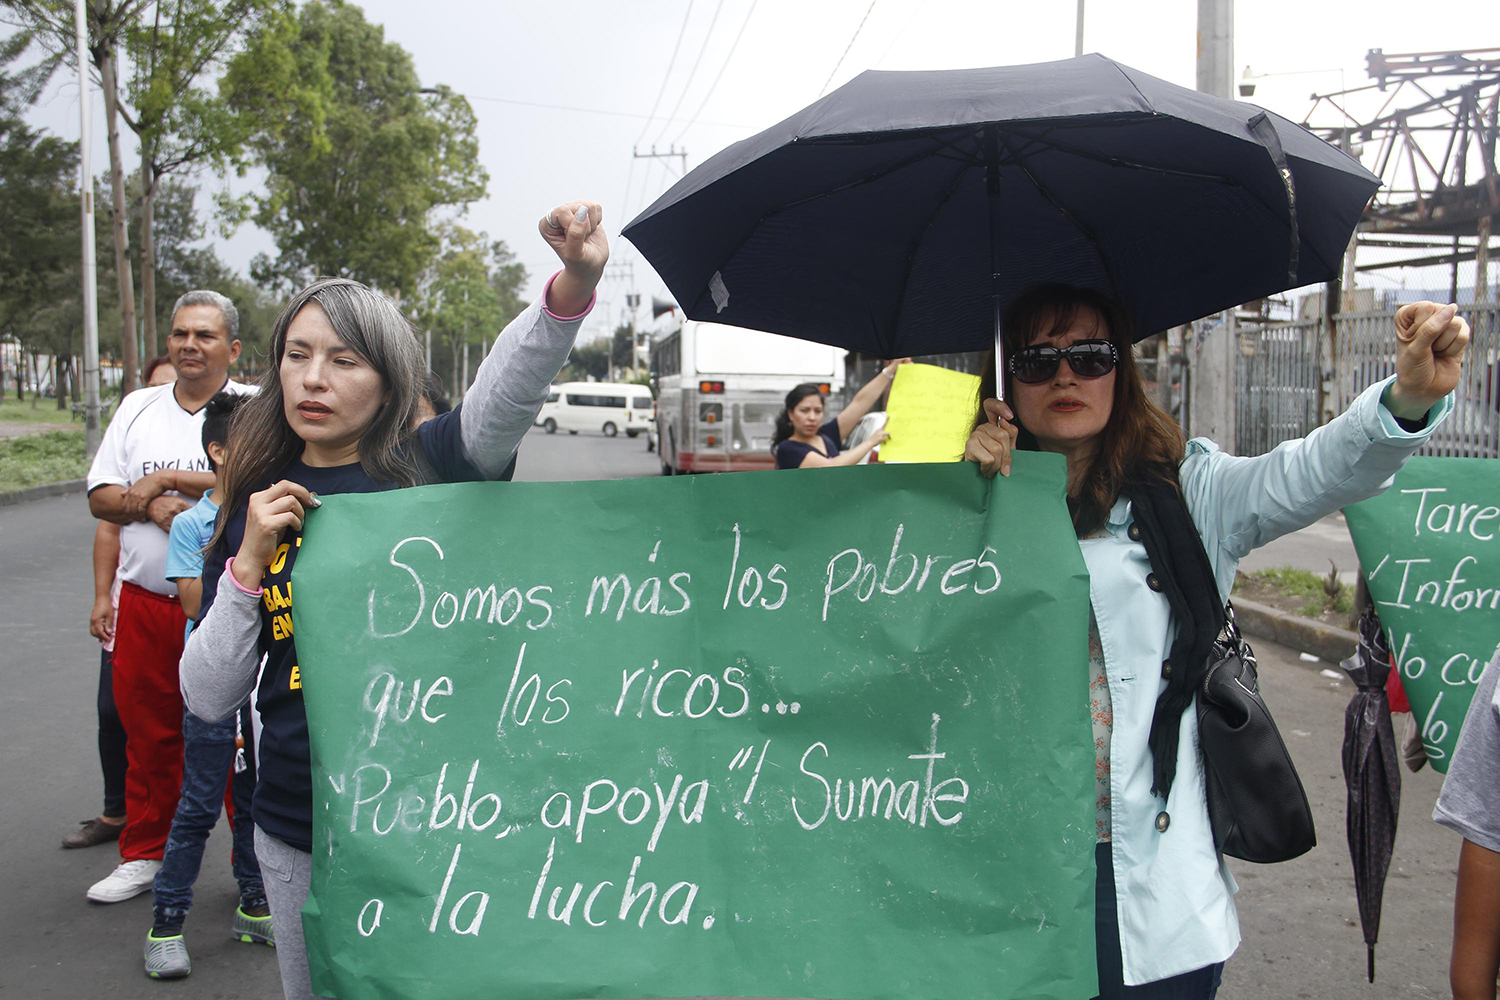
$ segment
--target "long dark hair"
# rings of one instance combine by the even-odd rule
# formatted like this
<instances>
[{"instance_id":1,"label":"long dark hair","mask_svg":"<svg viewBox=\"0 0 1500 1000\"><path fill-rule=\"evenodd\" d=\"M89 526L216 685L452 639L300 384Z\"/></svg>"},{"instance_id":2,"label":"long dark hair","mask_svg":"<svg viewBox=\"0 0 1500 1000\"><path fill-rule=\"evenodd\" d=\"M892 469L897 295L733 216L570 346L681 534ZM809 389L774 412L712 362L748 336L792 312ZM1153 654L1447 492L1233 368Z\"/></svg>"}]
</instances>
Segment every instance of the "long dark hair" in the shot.
<instances>
[{"instance_id":1,"label":"long dark hair","mask_svg":"<svg viewBox=\"0 0 1500 1000\"><path fill-rule=\"evenodd\" d=\"M1095 291L1058 283L1032 285L1022 291L1008 307L1002 321L1002 341L1007 357L1038 340L1069 329L1082 310L1091 310L1103 320L1106 335L1116 346L1118 357L1111 415L1075 494L1070 491L1068 501L1077 535L1083 537L1099 529L1127 483L1156 480L1177 486L1177 469L1185 455L1185 441L1179 425L1155 404L1146 393L1132 351L1134 339L1129 315L1113 300ZM979 398L995 396L994 356L992 350L986 359ZM1017 450L1039 450L1034 435L1018 421ZM976 426L987 418L981 408L977 412Z\"/></svg>"},{"instance_id":2,"label":"long dark hair","mask_svg":"<svg viewBox=\"0 0 1500 1000\"><path fill-rule=\"evenodd\" d=\"M359 463L372 479L400 487L419 485L430 477L418 460L412 425L427 370L414 328L388 298L357 281L325 277L294 294L273 324L270 351L272 362L260 380L258 393L236 411L231 421L228 454L220 478L220 508L229 513L219 518L210 547L219 543L231 515L248 500L248 496L302 453L304 443L286 422L279 368L285 353L288 327L302 309L315 302L323 311L342 342L377 371L389 396L358 440Z\"/></svg>"},{"instance_id":3,"label":"long dark hair","mask_svg":"<svg viewBox=\"0 0 1500 1000\"><path fill-rule=\"evenodd\" d=\"M783 410L776 416L775 431L770 449L774 452L780 443L792 437L794 430L790 415L803 399L813 395L823 396L819 385L814 383L804 383L798 385L787 394Z\"/></svg>"}]
</instances>

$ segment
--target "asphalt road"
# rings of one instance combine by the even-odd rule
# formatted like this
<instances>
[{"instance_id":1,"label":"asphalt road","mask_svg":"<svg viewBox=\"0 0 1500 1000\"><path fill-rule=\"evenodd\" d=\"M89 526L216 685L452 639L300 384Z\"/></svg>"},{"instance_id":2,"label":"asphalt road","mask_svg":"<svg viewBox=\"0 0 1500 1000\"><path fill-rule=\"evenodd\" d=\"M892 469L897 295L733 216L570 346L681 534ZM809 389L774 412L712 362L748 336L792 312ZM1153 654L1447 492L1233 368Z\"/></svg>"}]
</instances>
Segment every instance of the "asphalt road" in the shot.
<instances>
[{"instance_id":1,"label":"asphalt road","mask_svg":"<svg viewBox=\"0 0 1500 1000\"><path fill-rule=\"evenodd\" d=\"M518 457L515 479L519 481L570 481L627 478L659 475L660 464L655 453L647 451L647 436L631 439L622 434L609 439L599 432L580 432L572 435L563 430L551 435L535 427L523 441Z\"/></svg>"},{"instance_id":2,"label":"asphalt road","mask_svg":"<svg viewBox=\"0 0 1500 1000\"><path fill-rule=\"evenodd\" d=\"M0 995L19 998L109 995L113 998L180 996L263 1000L280 994L273 952L231 941L228 932L236 891L228 867L228 838L222 823L210 841L188 932L195 972L182 983L155 983L141 972L141 947L151 919L149 895L108 907L86 903L83 891L117 861L112 845L77 852L58 849L58 840L77 820L96 814L101 803L93 715L98 650L84 628L90 600L89 555L93 526L82 497L74 494L0 509L0 670L0 840L10 845L0 861L6 904L0 911ZM1343 716L1352 685L1331 680L1284 648L1257 642L1266 694L1302 772L1318 820L1321 845L1301 860L1269 867L1236 864L1244 942L1227 967L1221 997L1342 999L1447 997L1446 973L1458 839L1429 820L1441 777L1428 771L1405 777L1402 821L1388 888L1375 986L1364 981L1365 958L1344 838L1344 791L1339 761ZM518 480L561 480L655 474L658 465L641 440L537 433L528 436L518 467Z\"/></svg>"}]
</instances>

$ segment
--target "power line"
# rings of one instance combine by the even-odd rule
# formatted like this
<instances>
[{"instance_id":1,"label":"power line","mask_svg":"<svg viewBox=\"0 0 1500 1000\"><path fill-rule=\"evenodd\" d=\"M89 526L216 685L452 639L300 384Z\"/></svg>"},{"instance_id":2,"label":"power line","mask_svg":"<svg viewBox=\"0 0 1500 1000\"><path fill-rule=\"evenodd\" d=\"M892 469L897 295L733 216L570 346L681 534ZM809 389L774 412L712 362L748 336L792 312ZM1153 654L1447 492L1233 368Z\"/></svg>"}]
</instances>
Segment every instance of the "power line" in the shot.
<instances>
[{"instance_id":1,"label":"power line","mask_svg":"<svg viewBox=\"0 0 1500 1000\"><path fill-rule=\"evenodd\" d=\"M720 68L718 73L711 84L702 101L691 117L678 134L672 141L674 145L680 140L691 125L698 122L698 115L702 112L723 76L734 54L759 0L752 0L750 7Z\"/></svg>"},{"instance_id":2,"label":"power line","mask_svg":"<svg viewBox=\"0 0 1500 1000\"><path fill-rule=\"evenodd\" d=\"M469 94L462 95L472 101L481 101L580 113L646 120L649 124L655 117L654 113L648 116L637 113L617 111L595 108L520 100ZM688 124L706 124L720 127L742 129L750 127L741 123L673 119L667 121L684 121Z\"/></svg>"},{"instance_id":3,"label":"power line","mask_svg":"<svg viewBox=\"0 0 1500 1000\"><path fill-rule=\"evenodd\" d=\"M897 42L906 38L907 29L921 10L920 0L918 4L913 7L906 20L901 27L892 37L891 41L871 68L877 69L882 66Z\"/></svg>"},{"instance_id":4,"label":"power line","mask_svg":"<svg viewBox=\"0 0 1500 1000\"><path fill-rule=\"evenodd\" d=\"M689 90L706 51L724 4L724 0L718 0L713 16L697 55L675 105L657 137L655 142L660 142L670 126Z\"/></svg>"},{"instance_id":5,"label":"power line","mask_svg":"<svg viewBox=\"0 0 1500 1000\"><path fill-rule=\"evenodd\" d=\"M689 0L681 27L657 96L650 115L633 145L638 145L649 129L650 123L655 117L670 78L691 13L694 0Z\"/></svg>"},{"instance_id":6,"label":"power line","mask_svg":"<svg viewBox=\"0 0 1500 1000\"><path fill-rule=\"evenodd\" d=\"M849 42L819 93L819 97L821 98L844 61L878 0L871 0L871 4L856 29Z\"/></svg>"}]
</instances>

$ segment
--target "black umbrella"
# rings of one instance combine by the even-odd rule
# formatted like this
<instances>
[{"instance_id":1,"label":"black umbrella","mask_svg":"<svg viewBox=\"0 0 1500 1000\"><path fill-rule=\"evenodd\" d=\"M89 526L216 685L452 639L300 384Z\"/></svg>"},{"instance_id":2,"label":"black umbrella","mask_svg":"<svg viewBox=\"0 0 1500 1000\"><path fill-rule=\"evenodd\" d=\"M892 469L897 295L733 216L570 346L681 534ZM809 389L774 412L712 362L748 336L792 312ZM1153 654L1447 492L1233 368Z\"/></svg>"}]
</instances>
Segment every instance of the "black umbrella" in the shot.
<instances>
[{"instance_id":1,"label":"black umbrella","mask_svg":"<svg viewBox=\"0 0 1500 1000\"><path fill-rule=\"evenodd\" d=\"M1399 768L1400 756L1392 726L1385 687L1390 668L1390 654L1377 613L1369 607L1359 621L1359 644L1354 654L1340 663L1358 688L1346 710L1342 759L1348 793L1346 824L1362 931L1368 948L1368 981L1374 982L1374 952L1379 929L1384 884L1391 861L1399 811L1401 780Z\"/></svg>"},{"instance_id":2,"label":"black umbrella","mask_svg":"<svg viewBox=\"0 0 1500 1000\"><path fill-rule=\"evenodd\" d=\"M1017 291L1039 281L1066 282L1104 292L1126 305L1140 337L1268 294L1334 277L1361 211L1380 182L1356 161L1285 119L1248 105L1189 91L1093 54L1061 62L974 70L866 73L784 121L715 155L677 183L622 231L656 268L689 317L784 333L886 357L983 349L994 343L1002 308Z\"/></svg>"}]
</instances>

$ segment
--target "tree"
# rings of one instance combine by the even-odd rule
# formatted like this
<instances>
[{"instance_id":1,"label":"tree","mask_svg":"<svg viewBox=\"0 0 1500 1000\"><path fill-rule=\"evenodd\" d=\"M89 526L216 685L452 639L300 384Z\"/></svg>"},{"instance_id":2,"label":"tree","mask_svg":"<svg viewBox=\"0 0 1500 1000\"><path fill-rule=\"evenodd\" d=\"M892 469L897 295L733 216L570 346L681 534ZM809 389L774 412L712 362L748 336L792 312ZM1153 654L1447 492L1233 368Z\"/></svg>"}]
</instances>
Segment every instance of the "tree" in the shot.
<instances>
[{"instance_id":1,"label":"tree","mask_svg":"<svg viewBox=\"0 0 1500 1000\"><path fill-rule=\"evenodd\" d=\"M280 253L275 261L261 254L252 265L252 276L263 283L298 284L317 274L352 276L400 297L415 294L421 276L441 250L441 238L430 226L437 211L448 208L461 215L464 205L483 196L488 176L479 164L474 115L466 99L445 87L421 88L408 54L397 44L384 41L382 28L366 22L359 8L339 0L310 0L295 17L275 19L250 39L245 52L231 62L221 88L231 108L244 112L265 107L283 108L249 139L249 149L269 173L265 193L249 196L242 213L271 234Z\"/></svg>"},{"instance_id":2,"label":"tree","mask_svg":"<svg viewBox=\"0 0 1500 1000\"><path fill-rule=\"evenodd\" d=\"M118 55L122 37L150 0L88 0L86 7L89 56L104 97L108 141L113 217L114 270L116 270L121 328L133 331L135 324L135 304L125 220L127 213L124 201L124 172L119 143ZM71 57L76 42L73 0L6 0L10 23L26 30L49 54L39 70L44 80ZM123 391L129 391L137 385L137 360L133 337L124 337L121 345L124 370Z\"/></svg>"},{"instance_id":3,"label":"tree","mask_svg":"<svg viewBox=\"0 0 1500 1000\"><path fill-rule=\"evenodd\" d=\"M218 72L239 49L244 40L290 9L285 0L158 0L124 31L125 49L134 67L120 115L136 134L140 145L140 174L139 251L144 342L151 353L158 349L156 294L157 255L154 234L155 201L163 176L207 162L223 166L236 159L249 135L265 125L264 116L277 110L273 105L235 110L203 81Z\"/></svg>"},{"instance_id":4,"label":"tree","mask_svg":"<svg viewBox=\"0 0 1500 1000\"><path fill-rule=\"evenodd\" d=\"M635 329L633 323L625 323L615 328L612 338L610 356L611 365L616 369L635 368Z\"/></svg>"},{"instance_id":5,"label":"tree","mask_svg":"<svg viewBox=\"0 0 1500 1000\"><path fill-rule=\"evenodd\" d=\"M235 272L209 247L200 246L208 231L197 210L198 188L188 182L167 176L160 181L153 202L153 229L156 252L157 300L153 319L160 324L170 324L172 306L181 294L196 289L210 289L230 297L240 314L240 338L245 347L241 364L252 363L252 348L268 343L268 332L278 307L273 298ZM145 198L130 197L131 226L139 229L146 207ZM133 196L139 193L141 178L135 177L127 193Z\"/></svg>"},{"instance_id":6,"label":"tree","mask_svg":"<svg viewBox=\"0 0 1500 1000\"><path fill-rule=\"evenodd\" d=\"M574 379L590 378L601 381L607 377L610 363L609 350L603 343L593 343L575 346L569 357L569 363Z\"/></svg>"},{"instance_id":7,"label":"tree","mask_svg":"<svg viewBox=\"0 0 1500 1000\"><path fill-rule=\"evenodd\" d=\"M525 266L517 262L504 241L489 242L487 236L450 223L440 229L443 250L423 278L416 319L436 339L439 350L433 360L434 368L451 370L450 395L457 399L466 390L469 375L468 346L478 347L492 341L499 331L524 308L519 294L527 279Z\"/></svg>"},{"instance_id":8,"label":"tree","mask_svg":"<svg viewBox=\"0 0 1500 1000\"><path fill-rule=\"evenodd\" d=\"M77 146L28 127L22 116L48 74L34 71L14 73L8 68L29 47L31 39L24 31L0 43L0 333L30 349L55 353L53 338L42 338L33 318L53 304L61 292L65 298L77 300L76 284L69 290L63 283L80 272L77 196L73 192L77 166ZM59 405L63 405L64 394L58 393Z\"/></svg>"},{"instance_id":9,"label":"tree","mask_svg":"<svg viewBox=\"0 0 1500 1000\"><path fill-rule=\"evenodd\" d=\"M472 338L477 340L482 331L491 334L500 328L498 296L489 283L488 250L483 236L454 225L444 233L445 248L430 270L431 279L425 290L417 319L432 335L448 346L453 376L448 388L451 397L458 398L465 390L468 376L466 347ZM461 374L459 367L462 361L465 370Z\"/></svg>"}]
</instances>

